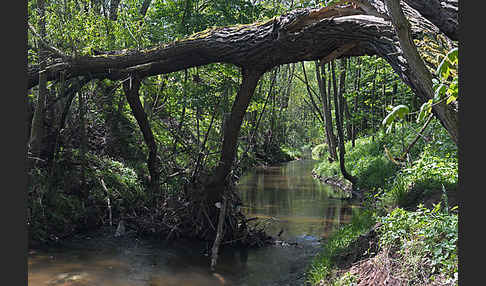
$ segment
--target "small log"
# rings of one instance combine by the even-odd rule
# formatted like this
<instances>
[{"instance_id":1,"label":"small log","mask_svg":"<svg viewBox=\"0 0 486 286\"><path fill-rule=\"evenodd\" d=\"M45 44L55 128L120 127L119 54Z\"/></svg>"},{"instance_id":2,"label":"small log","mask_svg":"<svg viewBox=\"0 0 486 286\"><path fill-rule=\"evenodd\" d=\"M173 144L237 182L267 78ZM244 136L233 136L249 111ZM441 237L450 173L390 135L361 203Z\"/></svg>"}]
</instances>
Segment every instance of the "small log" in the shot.
<instances>
[{"instance_id":1,"label":"small log","mask_svg":"<svg viewBox=\"0 0 486 286\"><path fill-rule=\"evenodd\" d=\"M212 253L211 260L211 270L214 271L217 260L218 254L219 245L220 245L223 235L223 225L225 217L225 212L226 208L227 200L225 196L223 196L223 202L221 206L219 216L217 229L217 233L213 245L211 253Z\"/></svg>"}]
</instances>

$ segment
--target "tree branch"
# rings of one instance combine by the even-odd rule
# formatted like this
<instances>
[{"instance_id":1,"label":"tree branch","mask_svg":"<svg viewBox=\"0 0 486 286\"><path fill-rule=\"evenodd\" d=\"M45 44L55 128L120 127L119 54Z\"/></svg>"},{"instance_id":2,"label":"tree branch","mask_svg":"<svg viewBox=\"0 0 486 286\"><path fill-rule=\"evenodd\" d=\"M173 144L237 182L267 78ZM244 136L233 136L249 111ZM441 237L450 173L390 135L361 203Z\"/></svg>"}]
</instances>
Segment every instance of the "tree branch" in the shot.
<instances>
[{"instance_id":1,"label":"tree branch","mask_svg":"<svg viewBox=\"0 0 486 286\"><path fill-rule=\"evenodd\" d=\"M41 37L37 32L33 26L29 23L28 22L28 27L31 32L36 36L45 48L55 55L64 60L68 60L72 57L68 55L62 52L62 51L50 44Z\"/></svg>"}]
</instances>

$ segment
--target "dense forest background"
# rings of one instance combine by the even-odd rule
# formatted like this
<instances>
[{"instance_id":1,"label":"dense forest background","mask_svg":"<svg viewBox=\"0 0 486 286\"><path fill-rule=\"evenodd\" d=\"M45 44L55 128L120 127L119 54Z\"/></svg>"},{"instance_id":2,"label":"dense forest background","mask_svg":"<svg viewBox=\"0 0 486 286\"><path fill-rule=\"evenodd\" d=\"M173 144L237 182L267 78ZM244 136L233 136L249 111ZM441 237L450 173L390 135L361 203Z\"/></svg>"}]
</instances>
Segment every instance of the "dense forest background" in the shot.
<instances>
[{"instance_id":1,"label":"dense forest background","mask_svg":"<svg viewBox=\"0 0 486 286\"><path fill-rule=\"evenodd\" d=\"M124 0L118 1L90 0L28 0L28 66L38 68L37 83L29 87L27 97L28 179L27 222L30 243L47 243L105 225L116 225L123 220L142 233L162 233L173 238L191 236L212 240L217 233L197 226L206 224L198 203L207 199L201 190L213 183L213 173L220 167L225 147L225 132L229 132L238 97L247 77L243 68L229 63L212 63L144 77L133 74L119 79L100 78L97 69L75 77L61 70L51 79L50 68L70 58L123 56L132 50L141 51L155 49L162 43L177 43L186 39L203 38L222 27L264 23L296 10L329 7L357 8L353 1L282 1ZM232 185L249 167L311 157L322 162L314 171L315 177L347 185L349 194L362 198L368 195L383 209L382 215L398 206L413 211L421 203L451 200L445 204L454 204L457 185L457 135L451 127L449 111L458 109L458 60L457 37L451 32L431 33L426 29L422 34L414 32L416 49L431 80L429 98L413 78L399 73L391 61L377 54L352 56L343 53L335 57L293 62L274 66L257 78L252 97L243 113L241 128L236 134L235 157L226 177ZM236 196L228 190L228 212L233 213L236 221L241 220ZM452 276L457 270L457 257L436 261ZM207 209L211 221L217 221L218 209ZM457 214L444 219L457 223ZM442 253L455 248L446 244ZM213 203L221 198L208 198Z\"/></svg>"}]
</instances>

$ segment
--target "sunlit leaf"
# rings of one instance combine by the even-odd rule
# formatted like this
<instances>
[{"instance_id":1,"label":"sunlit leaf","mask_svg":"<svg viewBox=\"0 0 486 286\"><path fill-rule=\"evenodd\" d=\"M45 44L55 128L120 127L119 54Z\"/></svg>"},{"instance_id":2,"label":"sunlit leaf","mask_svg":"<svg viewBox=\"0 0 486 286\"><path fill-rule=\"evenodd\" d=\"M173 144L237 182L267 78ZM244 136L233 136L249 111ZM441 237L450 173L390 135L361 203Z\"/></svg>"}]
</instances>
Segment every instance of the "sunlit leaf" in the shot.
<instances>
[{"instance_id":1,"label":"sunlit leaf","mask_svg":"<svg viewBox=\"0 0 486 286\"><path fill-rule=\"evenodd\" d=\"M403 119L409 112L409 108L407 106L403 105L398 105L386 116L382 123L384 125L382 126L387 126L397 118Z\"/></svg>"},{"instance_id":2,"label":"sunlit leaf","mask_svg":"<svg viewBox=\"0 0 486 286\"><path fill-rule=\"evenodd\" d=\"M449 104L453 102L458 98L454 96L449 96L446 102L446 104Z\"/></svg>"}]
</instances>

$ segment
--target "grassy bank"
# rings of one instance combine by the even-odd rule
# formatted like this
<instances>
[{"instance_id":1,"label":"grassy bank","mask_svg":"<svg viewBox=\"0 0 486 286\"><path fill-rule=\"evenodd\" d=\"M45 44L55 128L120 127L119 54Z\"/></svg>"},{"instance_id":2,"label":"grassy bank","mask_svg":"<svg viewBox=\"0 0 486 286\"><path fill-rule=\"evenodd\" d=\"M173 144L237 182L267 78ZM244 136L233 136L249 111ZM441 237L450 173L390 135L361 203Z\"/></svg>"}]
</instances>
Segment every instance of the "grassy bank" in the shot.
<instances>
[{"instance_id":1,"label":"grassy bank","mask_svg":"<svg viewBox=\"0 0 486 286\"><path fill-rule=\"evenodd\" d=\"M314 260L307 273L308 281L313 285L357 285L357 283L390 283L402 283L406 285L457 285L457 240L458 234L457 223L458 215L456 195L457 181L457 148L441 128L433 129L427 136L428 142L421 140L412 148L407 161L400 165L393 163L385 151L385 147L395 156L399 155L406 142L410 142L415 134L408 129L396 133L405 135L405 140L388 134L378 133L375 138L367 137L356 139L356 146L352 148L350 142L347 143L346 166L349 171L358 178L358 187L366 196L362 203L365 207L359 212L354 213L351 223L336 231L323 246L322 252ZM322 150L314 150L314 157L319 156L322 162L313 170L321 177L340 177L338 162L329 163L324 147L318 147Z\"/></svg>"}]
</instances>

